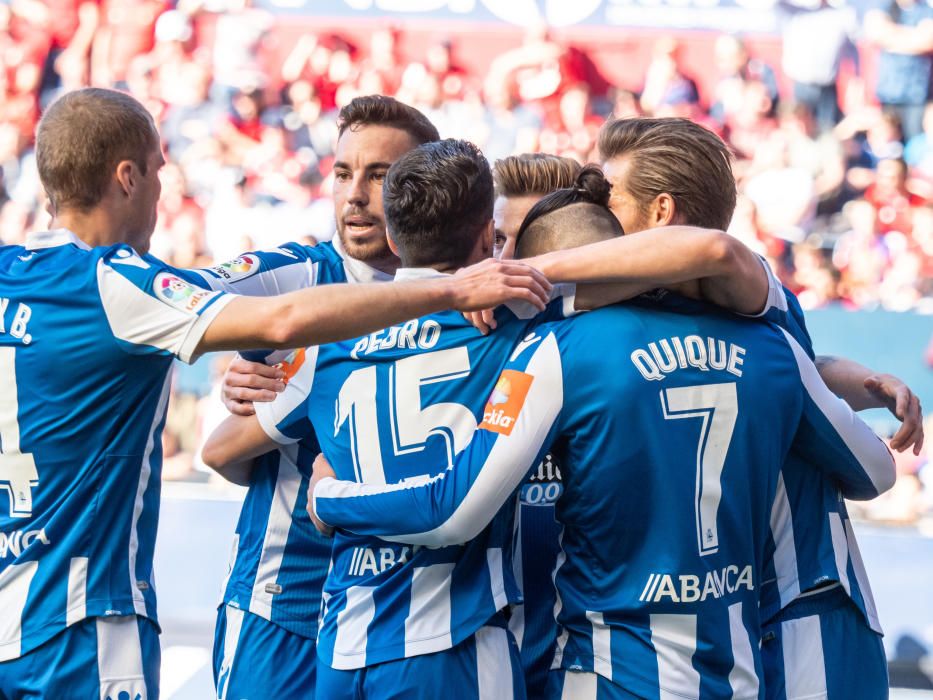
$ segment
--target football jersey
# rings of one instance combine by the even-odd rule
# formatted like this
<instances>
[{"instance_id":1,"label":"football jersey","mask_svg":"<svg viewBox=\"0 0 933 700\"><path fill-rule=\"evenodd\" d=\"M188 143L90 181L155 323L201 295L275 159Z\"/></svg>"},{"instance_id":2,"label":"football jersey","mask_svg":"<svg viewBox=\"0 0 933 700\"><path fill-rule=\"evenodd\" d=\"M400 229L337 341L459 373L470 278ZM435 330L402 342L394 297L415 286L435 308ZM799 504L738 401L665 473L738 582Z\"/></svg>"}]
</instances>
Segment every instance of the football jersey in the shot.
<instances>
[{"instance_id":1,"label":"football jersey","mask_svg":"<svg viewBox=\"0 0 933 700\"><path fill-rule=\"evenodd\" d=\"M495 514L524 477L524 467L550 445L562 468L564 493L556 508L564 529L556 576L559 635L554 667L595 672L640 697L762 698L758 598L770 513L781 465L793 446L864 495L878 492L893 475L893 460L882 442L823 386L810 359L786 332L770 324L745 322L707 306L683 300L665 303L666 312L631 304L596 311L560 324L538 327L537 341L517 350L491 393L485 412L490 417L452 469L428 484L379 488L323 479L315 491L314 508L323 521L353 533L383 536L386 540L433 546L468 537Z\"/></svg>"},{"instance_id":2,"label":"football jersey","mask_svg":"<svg viewBox=\"0 0 933 700\"><path fill-rule=\"evenodd\" d=\"M325 455L339 476L364 484L419 483L442 472L468 443L480 422L488 388L514 349L538 322L563 317L573 306L572 292L560 286L546 312L538 315L532 307L514 305L497 310L498 328L486 338L458 313L448 311L413 320L358 339L308 349L304 361L283 393L272 403L256 405L256 416L270 437L283 445L293 441L313 426ZM324 610L318 640L318 658L335 669L351 669L452 648L475 632L498 611L521 600L511 565L514 503L468 544L438 548L412 547L342 532L335 534L332 567L324 588ZM399 270L396 280L438 275L434 270Z\"/></svg>"},{"instance_id":3,"label":"football jersey","mask_svg":"<svg viewBox=\"0 0 933 700\"><path fill-rule=\"evenodd\" d=\"M838 582L864 615L867 623L875 632L882 634L882 629L865 568L839 485L797 451L792 451L781 470L771 516L771 530L761 590L761 611L763 623L769 621L800 595L815 587ZM800 344L812 359L814 355L802 310L795 296L770 274L769 308L765 318L785 328Z\"/></svg>"},{"instance_id":4,"label":"football jersey","mask_svg":"<svg viewBox=\"0 0 933 700\"><path fill-rule=\"evenodd\" d=\"M135 614L157 620L152 565L159 507L161 464L161 435L169 393L169 373L173 356L190 362L208 325L234 296L192 287L154 257L137 255L128 245L89 248L69 231L31 233L24 246L0 247L0 488L6 495L0 509L0 661L17 658L46 641L66 627L87 617Z\"/></svg>"},{"instance_id":5,"label":"football jersey","mask_svg":"<svg viewBox=\"0 0 933 700\"><path fill-rule=\"evenodd\" d=\"M257 458L238 521L232 547L230 569L223 589L221 605L230 604L260 616L292 632L312 639L316 638L322 590L331 558L331 540L320 535L307 514L307 488L313 462L320 450L311 426L297 445L286 446ZM389 281L393 277L346 255L339 238L313 247L290 242L274 250L245 253L234 260L208 269L180 271L189 281L248 296L268 296L282 294L317 285L351 282ZM296 351L249 351L241 353L246 359L280 365L289 376L304 356L304 349Z\"/></svg>"}]
</instances>

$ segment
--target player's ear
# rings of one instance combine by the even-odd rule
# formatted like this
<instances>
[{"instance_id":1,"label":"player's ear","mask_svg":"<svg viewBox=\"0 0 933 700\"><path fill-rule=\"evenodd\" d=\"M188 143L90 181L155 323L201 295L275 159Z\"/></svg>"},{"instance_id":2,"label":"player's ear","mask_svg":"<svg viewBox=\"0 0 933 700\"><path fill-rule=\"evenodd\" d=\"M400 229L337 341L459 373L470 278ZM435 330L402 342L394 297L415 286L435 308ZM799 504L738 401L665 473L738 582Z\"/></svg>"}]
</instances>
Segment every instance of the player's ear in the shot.
<instances>
[{"instance_id":1,"label":"player's ear","mask_svg":"<svg viewBox=\"0 0 933 700\"><path fill-rule=\"evenodd\" d=\"M661 193L653 200L650 210L650 222L652 227L672 225L677 215L676 208L676 204L672 195L668 193Z\"/></svg>"},{"instance_id":2,"label":"player's ear","mask_svg":"<svg viewBox=\"0 0 933 700\"><path fill-rule=\"evenodd\" d=\"M118 163L116 167L115 177L125 197L130 197L137 186L139 173L138 166L131 160L123 160Z\"/></svg>"},{"instance_id":3,"label":"player's ear","mask_svg":"<svg viewBox=\"0 0 933 700\"><path fill-rule=\"evenodd\" d=\"M396 243L393 239L391 235L387 232L386 236L389 249L396 257L400 257L398 247Z\"/></svg>"},{"instance_id":4,"label":"player's ear","mask_svg":"<svg viewBox=\"0 0 933 700\"><path fill-rule=\"evenodd\" d=\"M485 254L485 257L490 257L493 255L495 240L495 224L493 219L490 219L484 229L482 233L481 241L483 253Z\"/></svg>"}]
</instances>

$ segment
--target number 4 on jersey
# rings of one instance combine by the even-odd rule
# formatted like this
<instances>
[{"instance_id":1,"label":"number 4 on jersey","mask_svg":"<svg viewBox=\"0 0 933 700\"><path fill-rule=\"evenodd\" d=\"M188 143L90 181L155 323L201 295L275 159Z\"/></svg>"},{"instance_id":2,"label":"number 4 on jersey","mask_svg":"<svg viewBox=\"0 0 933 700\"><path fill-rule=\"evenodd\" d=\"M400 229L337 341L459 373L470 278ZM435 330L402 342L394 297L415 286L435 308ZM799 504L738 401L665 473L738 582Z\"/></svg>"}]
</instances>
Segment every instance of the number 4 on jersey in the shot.
<instances>
[{"instance_id":1,"label":"number 4 on jersey","mask_svg":"<svg viewBox=\"0 0 933 700\"><path fill-rule=\"evenodd\" d=\"M725 383L671 388L661 392L662 411L666 420L697 418L702 420L696 465L696 489L695 510L699 555L704 556L718 551L718 537L717 516L722 494L721 477L738 414L736 383Z\"/></svg>"},{"instance_id":2,"label":"number 4 on jersey","mask_svg":"<svg viewBox=\"0 0 933 700\"><path fill-rule=\"evenodd\" d=\"M0 349L0 386L3 390L0 394L0 488L9 491L10 517L27 518L32 516L32 488L38 485L38 475L33 455L20 453L19 436L17 388L14 363L15 348L4 347Z\"/></svg>"}]
</instances>

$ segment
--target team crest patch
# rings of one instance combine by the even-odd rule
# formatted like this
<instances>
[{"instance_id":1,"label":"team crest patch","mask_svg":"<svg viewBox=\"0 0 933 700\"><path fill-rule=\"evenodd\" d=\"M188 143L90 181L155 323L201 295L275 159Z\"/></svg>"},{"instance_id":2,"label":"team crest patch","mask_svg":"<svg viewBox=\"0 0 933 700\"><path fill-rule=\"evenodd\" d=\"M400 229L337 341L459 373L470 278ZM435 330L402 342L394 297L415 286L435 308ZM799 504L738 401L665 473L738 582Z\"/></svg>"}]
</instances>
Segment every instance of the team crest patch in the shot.
<instances>
[{"instance_id":1,"label":"team crest patch","mask_svg":"<svg viewBox=\"0 0 933 700\"><path fill-rule=\"evenodd\" d=\"M173 275L166 273L161 273L156 276L154 283L154 291L159 299L172 306L186 312L195 312L213 296L212 292L200 289Z\"/></svg>"},{"instance_id":2,"label":"team crest patch","mask_svg":"<svg viewBox=\"0 0 933 700\"><path fill-rule=\"evenodd\" d=\"M232 281L242 279L256 273L260 268L260 261L257 256L250 254L245 254L235 259L211 268L214 273L220 277L228 281Z\"/></svg>"},{"instance_id":3,"label":"team crest patch","mask_svg":"<svg viewBox=\"0 0 933 700\"><path fill-rule=\"evenodd\" d=\"M504 435L510 435L523 406L534 377L528 374L513 370L504 370L490 396L484 409L483 422L479 425L479 429L484 429Z\"/></svg>"}]
</instances>

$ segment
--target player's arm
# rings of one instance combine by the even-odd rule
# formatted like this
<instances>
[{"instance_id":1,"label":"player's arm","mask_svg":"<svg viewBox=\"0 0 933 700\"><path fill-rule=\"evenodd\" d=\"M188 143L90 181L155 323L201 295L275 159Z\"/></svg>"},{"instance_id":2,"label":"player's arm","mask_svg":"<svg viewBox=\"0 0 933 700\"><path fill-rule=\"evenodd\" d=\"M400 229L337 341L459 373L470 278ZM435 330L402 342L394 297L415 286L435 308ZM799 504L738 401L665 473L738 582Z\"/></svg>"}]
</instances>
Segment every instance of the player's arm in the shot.
<instances>
[{"instance_id":1,"label":"player's arm","mask_svg":"<svg viewBox=\"0 0 933 700\"><path fill-rule=\"evenodd\" d=\"M761 259L737 239L721 231L683 226L672 226L647 230L576 248L558 251L527 259L528 263L538 268L553 282L578 282L576 308L592 308L632 297L652 289L698 280L704 300L740 313L756 314L765 309L768 298L769 280ZM585 283L601 283L588 289Z\"/></svg>"},{"instance_id":2,"label":"player's arm","mask_svg":"<svg viewBox=\"0 0 933 700\"><path fill-rule=\"evenodd\" d=\"M235 297L217 312L197 344L195 354L214 351L256 348L291 348L322 344L359 336L414 318L450 308L465 311L481 310L515 299L530 303L543 310L550 292L550 285L539 272L518 262L486 260L448 277L390 284L344 284L310 288L271 298Z\"/></svg>"},{"instance_id":3,"label":"player's arm","mask_svg":"<svg viewBox=\"0 0 933 700\"><path fill-rule=\"evenodd\" d=\"M896 476L893 457L882 441L857 416L846 403L832 393L821 379L814 364L790 333L781 329L795 357L803 390L803 408L801 421L792 448L826 473L837 482L844 496L854 500L867 500L875 497L892 487Z\"/></svg>"},{"instance_id":4,"label":"player's arm","mask_svg":"<svg viewBox=\"0 0 933 700\"><path fill-rule=\"evenodd\" d=\"M277 443L269 437L255 416L242 416L230 415L210 435L202 448L201 458L203 462L227 480L240 485L249 485L255 458L277 448Z\"/></svg>"},{"instance_id":5,"label":"player's arm","mask_svg":"<svg viewBox=\"0 0 933 700\"><path fill-rule=\"evenodd\" d=\"M924 437L922 408L919 399L903 381L890 374L878 373L850 359L831 356L818 356L815 361L821 377L832 392L841 398L855 411L877 408L886 408L901 421L901 426L889 443L892 449L902 452L913 447L914 455L919 455L923 445Z\"/></svg>"},{"instance_id":6,"label":"player's arm","mask_svg":"<svg viewBox=\"0 0 933 700\"><path fill-rule=\"evenodd\" d=\"M527 393L517 407L514 421L508 434L484 422L476 432L469 446L455 458L452 466L437 476L420 482L388 485L367 484L324 478L313 479L309 501L311 514L318 526L336 528L393 541L432 546L442 546L469 541L481 532L522 482L530 467L541 460L555 433L563 395L563 374L555 336L549 333L528 359L521 356L505 370L517 372L507 377L511 383L513 398L520 383L527 386Z\"/></svg>"}]
</instances>

